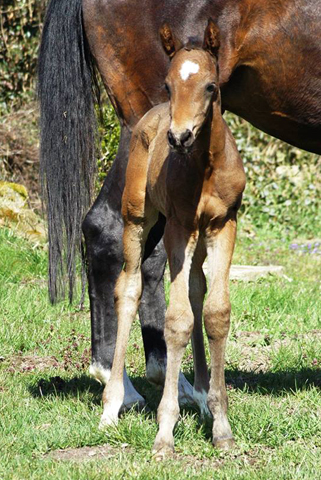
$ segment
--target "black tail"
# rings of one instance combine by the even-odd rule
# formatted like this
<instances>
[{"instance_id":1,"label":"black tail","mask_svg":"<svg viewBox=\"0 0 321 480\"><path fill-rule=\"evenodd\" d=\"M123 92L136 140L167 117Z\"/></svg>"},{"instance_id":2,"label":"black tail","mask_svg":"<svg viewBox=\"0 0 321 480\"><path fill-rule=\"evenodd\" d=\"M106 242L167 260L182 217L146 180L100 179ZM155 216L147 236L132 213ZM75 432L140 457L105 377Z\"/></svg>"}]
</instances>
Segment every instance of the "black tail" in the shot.
<instances>
[{"instance_id":1,"label":"black tail","mask_svg":"<svg viewBox=\"0 0 321 480\"><path fill-rule=\"evenodd\" d=\"M52 303L66 294L65 284L68 278L69 298L72 302L75 283L76 260L81 244L81 222L90 203L96 167L97 126L92 85L92 61L86 45L82 20L82 0L50 0L45 19L39 57L39 85L41 141L40 153L42 188L48 219L49 251L49 292Z\"/></svg>"}]
</instances>

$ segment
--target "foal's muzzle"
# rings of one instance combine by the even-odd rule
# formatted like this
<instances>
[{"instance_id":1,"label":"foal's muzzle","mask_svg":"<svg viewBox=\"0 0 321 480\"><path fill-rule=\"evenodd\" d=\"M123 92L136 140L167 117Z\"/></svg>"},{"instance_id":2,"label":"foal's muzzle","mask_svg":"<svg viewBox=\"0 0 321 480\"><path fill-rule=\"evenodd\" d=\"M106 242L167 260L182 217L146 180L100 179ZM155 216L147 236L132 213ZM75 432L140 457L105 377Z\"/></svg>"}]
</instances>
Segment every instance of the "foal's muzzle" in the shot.
<instances>
[{"instance_id":1,"label":"foal's muzzle","mask_svg":"<svg viewBox=\"0 0 321 480\"><path fill-rule=\"evenodd\" d=\"M179 136L174 134L171 129L167 132L168 142L171 148L178 151L185 151L189 150L193 143L195 138L191 130L187 129L182 133Z\"/></svg>"}]
</instances>

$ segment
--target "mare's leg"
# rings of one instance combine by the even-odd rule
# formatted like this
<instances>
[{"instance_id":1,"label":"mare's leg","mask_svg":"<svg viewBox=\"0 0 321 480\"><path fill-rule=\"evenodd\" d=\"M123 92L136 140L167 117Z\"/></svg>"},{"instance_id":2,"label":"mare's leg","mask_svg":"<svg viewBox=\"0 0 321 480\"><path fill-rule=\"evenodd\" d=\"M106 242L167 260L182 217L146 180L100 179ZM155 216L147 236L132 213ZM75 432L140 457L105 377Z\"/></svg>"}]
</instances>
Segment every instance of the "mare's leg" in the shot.
<instances>
[{"instance_id":1,"label":"mare's leg","mask_svg":"<svg viewBox=\"0 0 321 480\"><path fill-rule=\"evenodd\" d=\"M226 221L222 228L216 232L208 233L206 240L208 257L209 275L209 293L204 308L204 318L211 356L211 370L210 387L208 397L208 405L213 417L213 443L215 447L226 449L234 445L234 440L227 416L227 412L228 402L225 383L224 368L226 342L230 324L230 314L231 308L229 296L229 273L234 247L236 232L236 219L233 218Z\"/></svg>"},{"instance_id":2,"label":"mare's leg","mask_svg":"<svg viewBox=\"0 0 321 480\"><path fill-rule=\"evenodd\" d=\"M164 387L165 371L166 346L164 338L164 314L166 307L163 277L167 258L162 239L160 240L154 252L153 256L151 256L144 261L142 268L144 279L144 287L139 309L139 314L142 330L146 363L146 375L149 382L158 386ZM154 226L149 235L149 240L153 241L154 237ZM164 229L165 223L165 216L158 221ZM146 245L145 254L144 256L148 255L147 249L148 245ZM154 295L157 291L163 294ZM154 261L158 258L158 262Z\"/></svg>"},{"instance_id":3,"label":"mare's leg","mask_svg":"<svg viewBox=\"0 0 321 480\"><path fill-rule=\"evenodd\" d=\"M193 256L197 242L197 236L187 231L174 219L170 219L166 224L164 242L168 257L171 276L170 300L165 319L165 337L167 349L167 366L164 392L159 406L157 415L159 426L159 430L152 450L156 456L161 458L174 449L173 430L179 414L178 393L178 384L180 367L185 348L190 338L193 329L194 317L190 303L188 291L189 287L189 276Z\"/></svg>"},{"instance_id":4,"label":"mare's leg","mask_svg":"<svg viewBox=\"0 0 321 480\"><path fill-rule=\"evenodd\" d=\"M209 387L209 379L205 353L203 333L202 324L203 326L202 318L204 297L206 292L206 279L202 269L202 266L206 255L206 251L203 239L200 238L193 258L190 275L189 284L189 297L194 316L194 326L192 336L192 342L194 362L194 380L193 395L195 403L200 407L201 417L210 416L207 404L207 395Z\"/></svg>"},{"instance_id":5,"label":"mare's leg","mask_svg":"<svg viewBox=\"0 0 321 480\"><path fill-rule=\"evenodd\" d=\"M114 291L115 283L119 275L123 261L122 245L123 225L121 214L121 199L124 186L130 136L130 132L123 127L118 153L101 191L94 205L87 215L83 224L83 231L85 236L88 267L88 275L91 319L92 359L90 371L96 378L106 384L109 379L114 353L117 331L117 323L114 305ZM164 365L166 360L166 353L163 336L165 305L162 278L165 262L165 253L161 243L148 258L148 267L145 273L152 272L145 278L146 292L144 296L144 304L141 310L144 316L143 333L145 348L148 344L148 358L153 354L157 357L160 365ZM125 388L124 407L129 408L135 403L144 404L144 398L134 389L124 369L124 380ZM152 309L148 310L151 303ZM154 305L158 305L157 311Z\"/></svg>"},{"instance_id":6,"label":"mare's leg","mask_svg":"<svg viewBox=\"0 0 321 480\"><path fill-rule=\"evenodd\" d=\"M125 357L131 326L137 312L142 292L142 274L141 269L144 247L151 224L147 224L143 221L139 222L125 222L123 239L124 247L124 258L125 266L117 281L115 291L115 307L117 314L118 325L116 345L110 379L105 388L103 396L104 409L100 425L102 427L118 422L118 414L124 399L124 393L123 374L125 362Z\"/></svg>"}]
</instances>

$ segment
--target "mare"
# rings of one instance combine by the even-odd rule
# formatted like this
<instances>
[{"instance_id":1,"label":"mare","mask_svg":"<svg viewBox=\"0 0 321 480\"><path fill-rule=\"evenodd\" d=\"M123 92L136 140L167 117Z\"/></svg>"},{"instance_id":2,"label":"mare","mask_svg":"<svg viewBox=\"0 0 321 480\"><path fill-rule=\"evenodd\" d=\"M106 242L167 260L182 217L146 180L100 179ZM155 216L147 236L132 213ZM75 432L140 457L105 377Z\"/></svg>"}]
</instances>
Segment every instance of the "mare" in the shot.
<instances>
[{"instance_id":1,"label":"mare","mask_svg":"<svg viewBox=\"0 0 321 480\"><path fill-rule=\"evenodd\" d=\"M122 202L124 257L125 266L118 279L115 290L115 303L118 321L118 329L114 359L110 379L103 394L104 410L101 422L102 426L117 422L124 396L123 375L126 349L131 325L136 315L143 288L141 268L148 233L157 221L159 212L166 216L164 242L169 264L171 280L169 305L165 317L165 335L167 350L167 365L164 391L158 410L159 429L153 448L155 456L163 457L174 448L173 430L179 414L178 385L180 367L185 348L192 334L192 339L195 370L194 397L199 404L203 415L207 413L207 405L213 417L213 445L226 449L235 443L227 417L227 397L224 378L224 361L226 341L230 322L229 273L236 235L236 218L245 184L245 175L242 162L230 131L222 117L217 58L219 47L219 30L210 19L204 35L203 48L182 47L166 24L161 28L160 33L165 50L172 60L166 80L170 101L154 107L139 121L133 132ZM211 356L211 376L209 385L202 330L202 315L206 284L202 265L207 254L209 261L209 292L204 307L204 320Z\"/></svg>"},{"instance_id":2,"label":"mare","mask_svg":"<svg viewBox=\"0 0 321 480\"><path fill-rule=\"evenodd\" d=\"M262 130L297 146L321 154L321 3L311 0L50 0L44 25L39 58L39 93L41 108L41 166L45 201L47 205L49 242L49 288L51 301L57 301L69 287L71 300L74 285L76 256L81 247L81 226L85 236L91 316L92 357L91 372L104 383L108 381L114 353L117 325L114 307L114 286L123 265L122 239L123 225L120 212L131 133L139 119L154 106L167 100L164 81L170 64L156 33L165 22L170 23L173 32L184 45L192 44L201 46L207 20L211 16L220 29L219 67L222 107L241 116ZM146 359L147 378L155 383L163 383L166 358L166 348L163 335L165 306L162 278L166 259L161 239L165 219L160 215L147 240L143 265L144 289L139 311ZM92 206L93 181L96 162L96 119L93 93L95 82L94 63L97 68L122 126L119 150L98 197ZM125 406L144 401L125 375ZM181 374L180 381L180 400L193 400L192 389Z\"/></svg>"}]
</instances>

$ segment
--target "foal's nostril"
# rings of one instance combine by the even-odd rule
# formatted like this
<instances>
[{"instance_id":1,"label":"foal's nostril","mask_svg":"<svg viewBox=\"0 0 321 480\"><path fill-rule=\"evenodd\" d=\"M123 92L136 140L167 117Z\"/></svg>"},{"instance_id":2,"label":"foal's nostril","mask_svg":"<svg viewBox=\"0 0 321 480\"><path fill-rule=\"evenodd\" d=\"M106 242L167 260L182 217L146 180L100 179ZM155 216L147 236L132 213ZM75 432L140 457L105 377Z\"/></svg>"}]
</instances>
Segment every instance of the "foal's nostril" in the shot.
<instances>
[{"instance_id":1,"label":"foal's nostril","mask_svg":"<svg viewBox=\"0 0 321 480\"><path fill-rule=\"evenodd\" d=\"M180 150L185 149L191 146L194 140L194 138L193 133L189 130L188 129L183 133L179 136L175 136L171 130L170 128L167 133L168 142L171 147L175 150Z\"/></svg>"},{"instance_id":2,"label":"foal's nostril","mask_svg":"<svg viewBox=\"0 0 321 480\"><path fill-rule=\"evenodd\" d=\"M180 142L183 147L186 147L191 145L192 144L193 134L188 128L183 134L181 134L180 138Z\"/></svg>"},{"instance_id":3,"label":"foal's nostril","mask_svg":"<svg viewBox=\"0 0 321 480\"><path fill-rule=\"evenodd\" d=\"M175 147L176 145L176 140L174 136L171 131L172 130L168 130L167 134L168 142L171 147Z\"/></svg>"}]
</instances>

